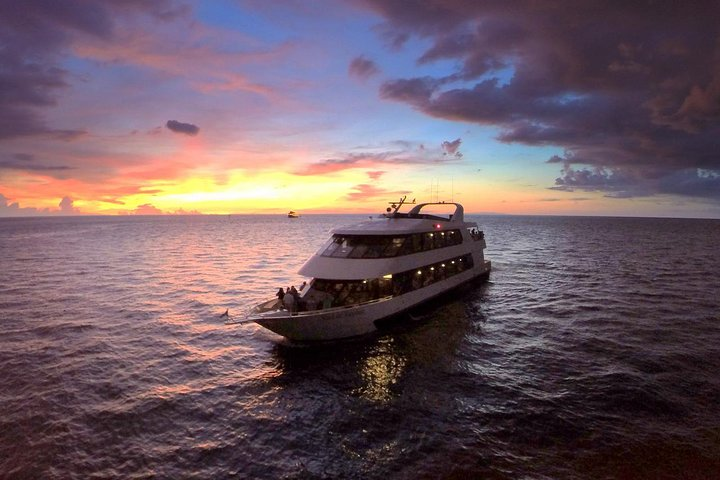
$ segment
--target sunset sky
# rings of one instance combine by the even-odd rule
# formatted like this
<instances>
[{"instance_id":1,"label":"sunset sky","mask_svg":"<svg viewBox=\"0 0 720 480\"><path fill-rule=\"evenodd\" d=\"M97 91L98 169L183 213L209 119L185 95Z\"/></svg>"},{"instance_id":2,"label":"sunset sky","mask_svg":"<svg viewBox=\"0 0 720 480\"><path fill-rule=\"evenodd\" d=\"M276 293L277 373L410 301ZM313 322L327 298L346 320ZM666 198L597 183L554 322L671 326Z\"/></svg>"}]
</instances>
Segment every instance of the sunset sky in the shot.
<instances>
[{"instance_id":1,"label":"sunset sky","mask_svg":"<svg viewBox=\"0 0 720 480\"><path fill-rule=\"evenodd\" d=\"M0 216L53 214L253 213L376 212L404 194L423 202L436 199L464 203L466 211L480 213L720 217L720 2L670 2L410 0L174 1L0 0Z\"/></svg>"}]
</instances>

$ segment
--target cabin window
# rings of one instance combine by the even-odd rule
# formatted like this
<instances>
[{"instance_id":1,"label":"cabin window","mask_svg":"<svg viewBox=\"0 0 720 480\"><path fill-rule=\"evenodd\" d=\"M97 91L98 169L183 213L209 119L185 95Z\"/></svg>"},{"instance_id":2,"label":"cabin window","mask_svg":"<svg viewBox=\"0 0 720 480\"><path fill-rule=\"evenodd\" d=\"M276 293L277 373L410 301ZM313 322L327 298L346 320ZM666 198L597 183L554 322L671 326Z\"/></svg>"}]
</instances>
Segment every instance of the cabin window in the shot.
<instances>
[{"instance_id":1,"label":"cabin window","mask_svg":"<svg viewBox=\"0 0 720 480\"><path fill-rule=\"evenodd\" d=\"M406 237L394 237L385 249L384 248L383 255L385 257L392 257L396 256L401 249L404 244L406 240Z\"/></svg>"},{"instance_id":2,"label":"cabin window","mask_svg":"<svg viewBox=\"0 0 720 480\"><path fill-rule=\"evenodd\" d=\"M425 287L442 280L453 276L473 267L473 259L471 253L462 256L449 259L407 271L372 279L358 280L343 280L315 279L307 292L303 297L306 305L312 305L316 309L354 305L384 298L390 296L396 296Z\"/></svg>"},{"instance_id":3,"label":"cabin window","mask_svg":"<svg viewBox=\"0 0 720 480\"><path fill-rule=\"evenodd\" d=\"M321 251L320 255L339 258L386 258L411 254L456 245L462 243L462 236L459 230L447 230L396 236L360 235L335 235L327 245Z\"/></svg>"},{"instance_id":4,"label":"cabin window","mask_svg":"<svg viewBox=\"0 0 720 480\"><path fill-rule=\"evenodd\" d=\"M322 256L331 256L332 254L337 248L341 239L336 237L332 237L334 238L332 239L324 250L322 254Z\"/></svg>"},{"instance_id":5,"label":"cabin window","mask_svg":"<svg viewBox=\"0 0 720 480\"><path fill-rule=\"evenodd\" d=\"M351 244L351 240L348 238L339 238L337 243L337 247L336 247L331 255L333 257L339 257L343 258L347 257L354 247Z\"/></svg>"},{"instance_id":6,"label":"cabin window","mask_svg":"<svg viewBox=\"0 0 720 480\"><path fill-rule=\"evenodd\" d=\"M457 245L461 243L462 243L462 237L459 230L451 230L446 232L447 236L447 245Z\"/></svg>"}]
</instances>

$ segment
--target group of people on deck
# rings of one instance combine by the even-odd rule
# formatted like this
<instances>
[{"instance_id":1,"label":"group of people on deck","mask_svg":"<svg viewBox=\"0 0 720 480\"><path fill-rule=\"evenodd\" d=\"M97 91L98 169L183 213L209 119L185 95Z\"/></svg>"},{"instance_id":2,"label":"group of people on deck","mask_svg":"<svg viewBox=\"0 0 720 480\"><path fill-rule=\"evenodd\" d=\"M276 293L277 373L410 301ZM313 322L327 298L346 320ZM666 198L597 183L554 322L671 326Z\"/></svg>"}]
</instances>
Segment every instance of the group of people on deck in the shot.
<instances>
[{"instance_id":1,"label":"group of people on deck","mask_svg":"<svg viewBox=\"0 0 720 480\"><path fill-rule=\"evenodd\" d=\"M297 312L299 309L300 300L300 292L306 285L305 281L301 286L299 291L295 286L287 287L284 291L281 286L276 294L277 298L278 297L280 305L289 311L293 312Z\"/></svg>"},{"instance_id":2,"label":"group of people on deck","mask_svg":"<svg viewBox=\"0 0 720 480\"><path fill-rule=\"evenodd\" d=\"M288 311L294 313L305 311L310 311L323 308L328 308L332 305L333 296L326 294L322 294L321 298L317 298L319 292L311 292L311 295L301 296L301 292L307 287L307 282L304 281L298 290L294 285L283 290L281 286L275 295L278 297L278 305Z\"/></svg>"}]
</instances>

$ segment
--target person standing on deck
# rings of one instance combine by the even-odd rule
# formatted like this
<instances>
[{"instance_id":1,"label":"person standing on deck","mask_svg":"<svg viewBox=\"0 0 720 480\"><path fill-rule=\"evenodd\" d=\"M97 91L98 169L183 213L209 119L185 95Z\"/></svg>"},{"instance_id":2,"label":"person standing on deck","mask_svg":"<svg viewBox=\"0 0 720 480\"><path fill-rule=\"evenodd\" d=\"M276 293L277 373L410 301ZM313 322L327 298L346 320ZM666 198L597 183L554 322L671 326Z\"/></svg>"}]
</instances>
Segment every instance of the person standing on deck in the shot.
<instances>
[{"instance_id":1,"label":"person standing on deck","mask_svg":"<svg viewBox=\"0 0 720 480\"><path fill-rule=\"evenodd\" d=\"M300 310L301 304L300 294L299 293L295 286L293 285L290 290L290 294L293 296L294 300L294 308L295 308L294 312L296 312Z\"/></svg>"},{"instance_id":2,"label":"person standing on deck","mask_svg":"<svg viewBox=\"0 0 720 480\"><path fill-rule=\"evenodd\" d=\"M295 297L290 293L289 288L285 293L283 299L283 304L285 307L289 312L293 312L295 309Z\"/></svg>"}]
</instances>

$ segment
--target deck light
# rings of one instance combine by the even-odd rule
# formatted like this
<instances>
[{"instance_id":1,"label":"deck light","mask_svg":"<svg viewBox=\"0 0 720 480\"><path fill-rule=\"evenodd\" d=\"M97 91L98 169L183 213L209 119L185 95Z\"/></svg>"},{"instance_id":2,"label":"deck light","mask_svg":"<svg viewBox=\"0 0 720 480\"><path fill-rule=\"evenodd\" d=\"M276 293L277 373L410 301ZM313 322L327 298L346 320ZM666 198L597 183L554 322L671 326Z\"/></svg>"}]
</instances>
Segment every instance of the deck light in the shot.
<instances>
[{"instance_id":1,"label":"deck light","mask_svg":"<svg viewBox=\"0 0 720 480\"><path fill-rule=\"evenodd\" d=\"M441 224L435 224L435 228L438 229L442 228L441 227Z\"/></svg>"}]
</instances>

